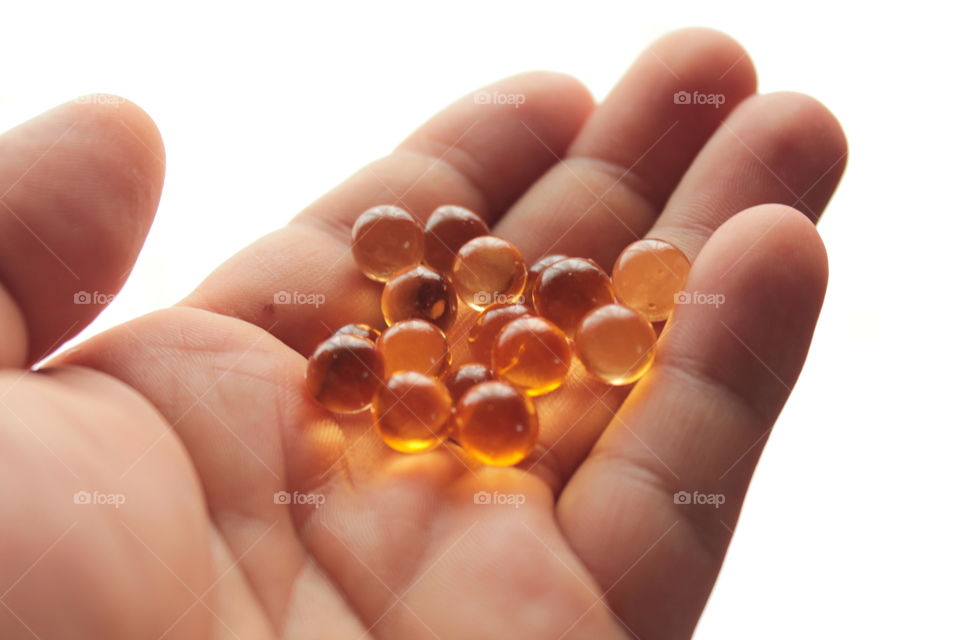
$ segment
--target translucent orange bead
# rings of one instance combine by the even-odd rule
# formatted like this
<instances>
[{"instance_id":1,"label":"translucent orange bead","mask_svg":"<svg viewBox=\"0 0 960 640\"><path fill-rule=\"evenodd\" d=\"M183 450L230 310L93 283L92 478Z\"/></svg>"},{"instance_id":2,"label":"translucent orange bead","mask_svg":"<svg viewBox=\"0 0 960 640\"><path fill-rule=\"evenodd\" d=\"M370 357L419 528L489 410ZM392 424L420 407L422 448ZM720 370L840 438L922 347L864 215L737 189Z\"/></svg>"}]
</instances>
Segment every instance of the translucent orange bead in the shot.
<instances>
[{"instance_id":1,"label":"translucent orange bead","mask_svg":"<svg viewBox=\"0 0 960 640\"><path fill-rule=\"evenodd\" d=\"M434 449L446 439L449 430L452 401L445 385L436 378L412 371L404 371L392 374L374 396L372 407L375 427L381 438L389 447L404 453L416 453Z\"/></svg>"},{"instance_id":2,"label":"translucent orange bead","mask_svg":"<svg viewBox=\"0 0 960 640\"><path fill-rule=\"evenodd\" d=\"M376 342L380 335L380 331L366 324L358 323L351 323L343 326L336 330L333 335L340 335L344 334L355 335Z\"/></svg>"},{"instance_id":3,"label":"translucent orange bead","mask_svg":"<svg viewBox=\"0 0 960 640\"><path fill-rule=\"evenodd\" d=\"M649 369L653 362L657 335L650 321L632 309L619 304L610 304L593 310L585 316L576 333L575 348L577 355L588 371L607 384L616 385L627 385L640 379Z\"/></svg>"},{"instance_id":4,"label":"translucent orange bead","mask_svg":"<svg viewBox=\"0 0 960 640\"><path fill-rule=\"evenodd\" d=\"M562 254L551 254L537 260L533 265L528 268L527 280L524 292L524 298L523 302L527 304L532 304L532 297L533 289L539 276L546 268L555 263L570 257Z\"/></svg>"},{"instance_id":5,"label":"translucent orange bead","mask_svg":"<svg viewBox=\"0 0 960 640\"><path fill-rule=\"evenodd\" d=\"M533 302L537 312L557 325L571 340L583 317L594 308L615 302L615 298L610 279L607 275L594 261L583 258L569 258L554 263L543 270L533 291Z\"/></svg>"},{"instance_id":6,"label":"translucent orange bead","mask_svg":"<svg viewBox=\"0 0 960 640\"><path fill-rule=\"evenodd\" d=\"M461 397L472 387L483 382L486 382L494 379L493 371L486 366L480 363L467 363L448 373L445 379L445 383L454 403L458 402Z\"/></svg>"},{"instance_id":7,"label":"translucent orange bead","mask_svg":"<svg viewBox=\"0 0 960 640\"><path fill-rule=\"evenodd\" d=\"M445 377L444 382L451 396L454 406L465 393L475 385L495 379L494 373L486 366L479 363L467 363L448 373ZM450 418L450 426L451 438L455 438L455 409Z\"/></svg>"},{"instance_id":8,"label":"translucent orange bead","mask_svg":"<svg viewBox=\"0 0 960 640\"><path fill-rule=\"evenodd\" d=\"M535 316L517 318L506 324L497 336L493 349L493 369L496 374L511 382L532 396L545 394L561 386L569 370L571 361L571 350L565 335L555 324L544 318Z\"/></svg>"},{"instance_id":9,"label":"translucent orange bead","mask_svg":"<svg viewBox=\"0 0 960 640\"><path fill-rule=\"evenodd\" d=\"M387 375L403 370L408 370L435 376L441 374L449 366L451 358L446 337L442 331L431 323L418 319L412 319L395 323L384 331L376 343L384 360L384 367Z\"/></svg>"},{"instance_id":10,"label":"translucent orange bead","mask_svg":"<svg viewBox=\"0 0 960 640\"><path fill-rule=\"evenodd\" d=\"M363 212L354 223L352 231L352 253L356 263L365 276L377 281L385 282L396 272L419 263L422 259L424 248L423 230L419 222L403 209L390 205L381 205Z\"/></svg>"},{"instance_id":11,"label":"translucent orange bead","mask_svg":"<svg viewBox=\"0 0 960 640\"><path fill-rule=\"evenodd\" d=\"M355 413L369 407L376 391L384 379L384 366L382 357L373 342L364 338L349 334L333 335L320 344L307 362L306 382L309 393L330 411L341 413Z\"/></svg>"},{"instance_id":12,"label":"translucent orange bead","mask_svg":"<svg viewBox=\"0 0 960 640\"><path fill-rule=\"evenodd\" d=\"M455 415L457 440L464 449L475 458L488 465L509 466L520 462L534 449L538 434L538 419L532 400L512 385L502 381L490 381L474 386L463 395L457 404Z\"/></svg>"},{"instance_id":13,"label":"translucent orange bead","mask_svg":"<svg viewBox=\"0 0 960 640\"><path fill-rule=\"evenodd\" d=\"M425 225L424 262L442 273L450 273L456 254L463 245L471 239L489 234L489 229L485 221L470 210L455 205L445 205L437 208L430 216Z\"/></svg>"},{"instance_id":14,"label":"translucent orange bead","mask_svg":"<svg viewBox=\"0 0 960 640\"><path fill-rule=\"evenodd\" d=\"M642 239L627 246L619 257L612 271L613 286L617 296L621 302L647 317L652 322L667 320L674 307L676 294L682 290L691 266L683 252L667 242L655 239Z\"/></svg>"},{"instance_id":15,"label":"translucent orange bead","mask_svg":"<svg viewBox=\"0 0 960 640\"><path fill-rule=\"evenodd\" d=\"M381 308L386 325L392 325L403 320L418 318L431 322L446 332L455 320L458 306L456 294L450 281L440 273L424 265L417 265L397 274L385 285L381 298Z\"/></svg>"},{"instance_id":16,"label":"translucent orange bead","mask_svg":"<svg viewBox=\"0 0 960 640\"><path fill-rule=\"evenodd\" d=\"M482 310L493 304L516 301L522 294L526 280L526 267L520 252L508 241L492 236L482 236L473 239L462 246L458 252L452 268L452 280L461 299L469 306L477 310Z\"/></svg>"},{"instance_id":17,"label":"translucent orange bead","mask_svg":"<svg viewBox=\"0 0 960 640\"><path fill-rule=\"evenodd\" d=\"M491 362L492 348L498 333L505 325L516 318L533 315L533 310L528 306L518 303L493 305L489 307L481 313L468 334L468 343L473 354L480 362L487 363Z\"/></svg>"}]
</instances>

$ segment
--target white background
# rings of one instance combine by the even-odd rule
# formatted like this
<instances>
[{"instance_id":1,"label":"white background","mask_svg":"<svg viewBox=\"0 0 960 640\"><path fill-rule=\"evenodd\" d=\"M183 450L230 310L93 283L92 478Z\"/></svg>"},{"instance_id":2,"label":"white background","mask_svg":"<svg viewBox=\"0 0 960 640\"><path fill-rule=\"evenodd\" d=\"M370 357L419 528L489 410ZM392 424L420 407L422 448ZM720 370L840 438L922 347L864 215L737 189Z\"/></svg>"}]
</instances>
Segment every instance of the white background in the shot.
<instances>
[{"instance_id":1,"label":"white background","mask_svg":"<svg viewBox=\"0 0 960 640\"><path fill-rule=\"evenodd\" d=\"M723 29L745 44L758 70L762 92L789 89L810 93L825 102L844 124L851 149L846 177L821 226L831 259L830 291L807 366L763 456L723 572L698 630L697 638L960 637L955 613L958 600L958 437L956 360L960 358L956 277L958 101L956 64L960 61L954 24L930 5L910 3L908 15L864 3L591 3L497 3L391 5L277 3L277 7L188 7L21 3L4 7L4 34L0 41L0 126L7 127L79 94L110 91L135 101L152 114L166 139L167 181L158 217L137 266L121 295L84 336L179 299L224 258L285 220L362 164L387 152L432 112L481 85L523 70L546 69L571 72L601 98L644 46L670 29L698 24Z\"/></svg>"}]
</instances>

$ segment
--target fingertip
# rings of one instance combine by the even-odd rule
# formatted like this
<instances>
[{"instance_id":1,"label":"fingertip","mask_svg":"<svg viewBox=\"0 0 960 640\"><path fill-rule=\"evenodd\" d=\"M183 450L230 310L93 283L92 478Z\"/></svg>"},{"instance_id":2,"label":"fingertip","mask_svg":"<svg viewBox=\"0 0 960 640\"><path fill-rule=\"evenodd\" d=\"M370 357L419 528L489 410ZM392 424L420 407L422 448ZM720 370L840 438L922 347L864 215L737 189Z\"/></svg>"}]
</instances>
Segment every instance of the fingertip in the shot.
<instances>
[{"instance_id":1,"label":"fingertip","mask_svg":"<svg viewBox=\"0 0 960 640\"><path fill-rule=\"evenodd\" d=\"M748 94L756 91L757 77L755 66L745 48L735 39L728 34L715 29L704 27L689 27L669 32L654 42L648 49L656 56L660 57L665 64L684 70L695 68L704 78L725 82L739 94ZM688 61L698 63L695 65L687 64ZM682 74L680 80L688 80Z\"/></svg>"},{"instance_id":2,"label":"fingertip","mask_svg":"<svg viewBox=\"0 0 960 640\"><path fill-rule=\"evenodd\" d=\"M0 161L0 187L5 215L0 220L3 253L0 257L0 276L29 328L29 362L43 356L87 325L122 286L141 248L158 206L164 175L164 148L156 125L140 107L115 95L97 94L69 101L3 134Z\"/></svg>"},{"instance_id":3,"label":"fingertip","mask_svg":"<svg viewBox=\"0 0 960 640\"><path fill-rule=\"evenodd\" d=\"M518 106L521 111L533 116L562 116L566 119L558 121L560 125L579 126L592 111L596 103L594 97L588 88L579 80L571 75L559 72L542 70L518 74L501 81L505 87L515 87L532 99L526 100Z\"/></svg>"},{"instance_id":4,"label":"fingertip","mask_svg":"<svg viewBox=\"0 0 960 640\"><path fill-rule=\"evenodd\" d=\"M828 261L825 245L813 221L805 214L796 208L777 203L768 203L751 207L730 218L717 231L715 235L718 252L726 250L725 255L727 267L721 272L724 278L739 272L752 273L761 267L776 280L788 279L795 286L807 292L806 298L812 301L822 300L828 280ZM731 250L734 246L749 247L746 251Z\"/></svg>"},{"instance_id":5,"label":"fingertip","mask_svg":"<svg viewBox=\"0 0 960 640\"><path fill-rule=\"evenodd\" d=\"M800 211L782 204L763 204L744 210L723 224L712 236L694 262L685 288L689 302L677 306L658 358L660 365L694 372L729 389L755 409L761 423L774 420L802 368L823 301L827 282L827 265L825 248L812 222Z\"/></svg>"},{"instance_id":6,"label":"fingertip","mask_svg":"<svg viewBox=\"0 0 960 640\"><path fill-rule=\"evenodd\" d=\"M785 184L794 185L789 194L792 204L813 220L817 220L826 207L844 172L848 148L845 134L838 120L828 108L813 97L801 93L784 91L755 96L741 105L731 117L731 130L740 130L740 142L753 151L750 157L762 157L766 167L776 167L782 175L776 175ZM797 184L793 175L783 169L792 167L797 175L813 172L813 177L807 177L804 184Z\"/></svg>"},{"instance_id":7,"label":"fingertip","mask_svg":"<svg viewBox=\"0 0 960 640\"><path fill-rule=\"evenodd\" d=\"M108 124L117 119L122 120L131 130L147 151L158 156L161 161L164 157L164 147L158 127L149 114L138 104L120 95L102 93L81 95L55 109L64 107L73 111L72 115L76 120L86 119L103 121Z\"/></svg>"},{"instance_id":8,"label":"fingertip","mask_svg":"<svg viewBox=\"0 0 960 640\"><path fill-rule=\"evenodd\" d=\"M134 235L145 236L152 222L159 200L165 175L165 149L159 129L151 117L140 106L120 96L109 94L90 94L79 97L51 111L65 122L69 122L73 131L78 132L77 142L85 145L83 150L89 157L86 167L89 173L86 177L109 189L103 196L123 218L111 220L111 223L129 223L129 229ZM125 203L125 207L115 207L118 202Z\"/></svg>"},{"instance_id":9,"label":"fingertip","mask_svg":"<svg viewBox=\"0 0 960 640\"><path fill-rule=\"evenodd\" d=\"M809 135L816 136L817 142L824 144L837 151L839 155L847 150L847 140L842 126L837 118L827 106L816 98L804 93L792 91L777 91L761 95L767 112L780 114L786 123L793 123L798 127L802 126L806 128Z\"/></svg>"}]
</instances>

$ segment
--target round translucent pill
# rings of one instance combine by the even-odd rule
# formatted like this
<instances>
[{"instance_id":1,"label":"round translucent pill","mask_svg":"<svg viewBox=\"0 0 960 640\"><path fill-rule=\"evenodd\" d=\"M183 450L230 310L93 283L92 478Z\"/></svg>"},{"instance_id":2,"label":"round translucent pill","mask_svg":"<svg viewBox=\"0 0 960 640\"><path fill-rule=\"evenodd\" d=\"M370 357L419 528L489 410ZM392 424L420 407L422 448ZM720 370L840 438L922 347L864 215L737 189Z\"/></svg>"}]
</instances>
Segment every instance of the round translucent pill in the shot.
<instances>
[{"instance_id":1,"label":"round translucent pill","mask_svg":"<svg viewBox=\"0 0 960 640\"><path fill-rule=\"evenodd\" d=\"M438 447L446 438L450 428L449 420L451 413L452 401L445 385L436 378L412 371L404 371L392 374L374 396L372 407L375 427L382 440L392 449L406 453L424 452Z\"/></svg>"},{"instance_id":2,"label":"round translucent pill","mask_svg":"<svg viewBox=\"0 0 960 640\"><path fill-rule=\"evenodd\" d=\"M455 414L456 432L459 444L472 456L487 465L504 466L514 465L524 459L534 449L538 434L538 419L532 400L512 385L502 381L490 381L473 386L458 401Z\"/></svg>"},{"instance_id":3,"label":"round translucent pill","mask_svg":"<svg viewBox=\"0 0 960 640\"><path fill-rule=\"evenodd\" d=\"M525 303L532 304L532 292L539 276L546 268L555 263L570 257L562 254L552 254L541 258L528 268L527 280L524 293Z\"/></svg>"},{"instance_id":4,"label":"round translucent pill","mask_svg":"<svg viewBox=\"0 0 960 640\"><path fill-rule=\"evenodd\" d=\"M423 257L424 245L423 229L417 220L407 212L398 207L390 205L381 205L367 210L358 217L352 228L352 254L357 265L366 276L376 281L385 282L396 272L419 263Z\"/></svg>"},{"instance_id":5,"label":"round translucent pill","mask_svg":"<svg viewBox=\"0 0 960 640\"><path fill-rule=\"evenodd\" d=\"M455 403L472 387L483 382L486 382L494 379L493 371L488 367L480 363L467 363L448 373L445 379L445 383L453 401Z\"/></svg>"},{"instance_id":6,"label":"round translucent pill","mask_svg":"<svg viewBox=\"0 0 960 640\"><path fill-rule=\"evenodd\" d=\"M559 387L568 373L571 362L571 350L565 335L555 324L544 318L535 316L517 318L505 325L496 338L492 353L493 369L497 375L511 382L532 396L545 394Z\"/></svg>"},{"instance_id":7,"label":"round translucent pill","mask_svg":"<svg viewBox=\"0 0 960 640\"><path fill-rule=\"evenodd\" d=\"M492 347L499 331L509 322L520 317L533 315L533 310L524 304L512 303L489 306L479 315L468 334L468 343L472 353L480 362L487 363L491 362Z\"/></svg>"},{"instance_id":8,"label":"round translucent pill","mask_svg":"<svg viewBox=\"0 0 960 640\"><path fill-rule=\"evenodd\" d=\"M441 272L447 273L451 271L456 255L460 248L471 239L489 234L489 229L484 220L470 210L455 205L446 205L437 208L429 217L424 227L424 262Z\"/></svg>"},{"instance_id":9,"label":"round translucent pill","mask_svg":"<svg viewBox=\"0 0 960 640\"><path fill-rule=\"evenodd\" d=\"M492 236L482 236L470 240L459 249L452 268L452 280L461 299L469 306L477 310L482 310L496 303L512 302L521 296L526 282L526 267L521 254L514 245L505 240Z\"/></svg>"},{"instance_id":10,"label":"round translucent pill","mask_svg":"<svg viewBox=\"0 0 960 640\"><path fill-rule=\"evenodd\" d=\"M607 384L616 385L627 385L639 380L649 369L653 362L657 337L655 330L647 318L628 307L618 304L610 304L593 310L584 317L576 333L575 348L577 355L588 371Z\"/></svg>"},{"instance_id":11,"label":"round translucent pill","mask_svg":"<svg viewBox=\"0 0 960 640\"><path fill-rule=\"evenodd\" d=\"M494 379L494 373L486 366L479 363L467 363L448 373L444 379L445 384L455 407L459 399L470 389L474 386ZM451 438L455 439L455 409L450 418L451 428Z\"/></svg>"},{"instance_id":12,"label":"round translucent pill","mask_svg":"<svg viewBox=\"0 0 960 640\"><path fill-rule=\"evenodd\" d=\"M622 303L647 317L652 322L664 321L670 316L675 304L675 297L683 288L691 266L684 253L669 243L655 239L642 239L627 246L619 257L612 271L613 287L618 298Z\"/></svg>"},{"instance_id":13,"label":"round translucent pill","mask_svg":"<svg viewBox=\"0 0 960 640\"><path fill-rule=\"evenodd\" d=\"M443 332L432 323L418 319L412 319L395 323L384 331L376 343L383 358L386 375L403 370L408 370L435 376L441 374L449 366L451 358L446 337Z\"/></svg>"},{"instance_id":14,"label":"round translucent pill","mask_svg":"<svg viewBox=\"0 0 960 640\"><path fill-rule=\"evenodd\" d=\"M571 339L583 317L594 308L615 302L615 298L610 279L604 271L593 261L585 258L569 258L557 262L545 268L540 275L533 291L533 302L537 312L554 323Z\"/></svg>"},{"instance_id":15,"label":"round translucent pill","mask_svg":"<svg viewBox=\"0 0 960 640\"><path fill-rule=\"evenodd\" d=\"M322 343L310 357L307 364L306 381L309 393L330 411L341 413L353 413L367 409L384 378L384 364L381 354L370 340L350 334L333 335Z\"/></svg>"},{"instance_id":16,"label":"round translucent pill","mask_svg":"<svg viewBox=\"0 0 960 640\"><path fill-rule=\"evenodd\" d=\"M418 318L432 323L445 331L451 326L456 317L458 303L455 291L449 279L427 266L419 265L396 274L384 287L381 298L381 308L386 325L392 325L403 320Z\"/></svg>"},{"instance_id":17,"label":"round translucent pill","mask_svg":"<svg viewBox=\"0 0 960 640\"><path fill-rule=\"evenodd\" d=\"M380 331L366 324L358 323L352 323L343 326L336 330L333 335L339 335L346 334L358 336L376 342L380 335Z\"/></svg>"}]
</instances>

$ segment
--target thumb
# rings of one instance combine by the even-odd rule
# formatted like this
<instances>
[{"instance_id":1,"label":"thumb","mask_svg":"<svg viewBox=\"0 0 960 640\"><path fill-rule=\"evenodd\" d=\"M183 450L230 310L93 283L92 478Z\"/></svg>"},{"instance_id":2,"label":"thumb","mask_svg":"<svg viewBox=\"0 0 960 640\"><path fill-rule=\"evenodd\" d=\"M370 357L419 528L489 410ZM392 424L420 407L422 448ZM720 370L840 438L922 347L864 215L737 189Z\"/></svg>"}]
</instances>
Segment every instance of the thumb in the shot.
<instances>
[{"instance_id":1,"label":"thumb","mask_svg":"<svg viewBox=\"0 0 960 640\"><path fill-rule=\"evenodd\" d=\"M47 355L93 320L122 285L133 264L156 211L164 176L164 153L160 136L151 119L140 108L116 96L84 97L55 108L0 136L0 332L0 368L28 366Z\"/></svg>"}]
</instances>

